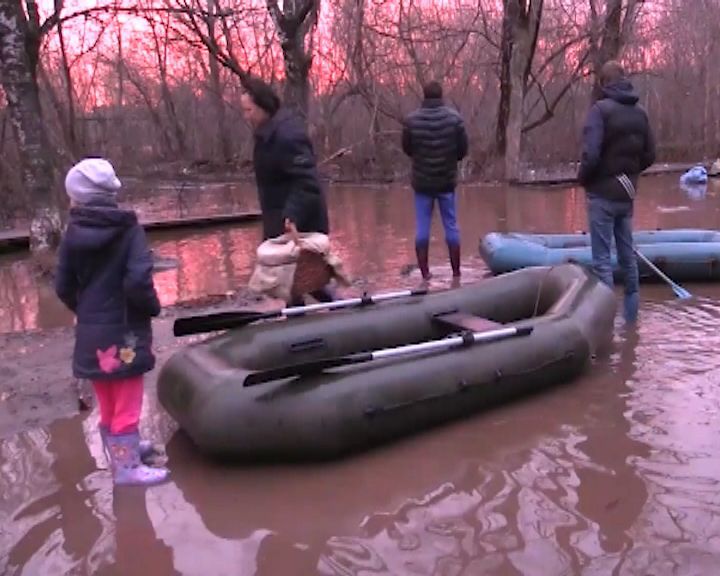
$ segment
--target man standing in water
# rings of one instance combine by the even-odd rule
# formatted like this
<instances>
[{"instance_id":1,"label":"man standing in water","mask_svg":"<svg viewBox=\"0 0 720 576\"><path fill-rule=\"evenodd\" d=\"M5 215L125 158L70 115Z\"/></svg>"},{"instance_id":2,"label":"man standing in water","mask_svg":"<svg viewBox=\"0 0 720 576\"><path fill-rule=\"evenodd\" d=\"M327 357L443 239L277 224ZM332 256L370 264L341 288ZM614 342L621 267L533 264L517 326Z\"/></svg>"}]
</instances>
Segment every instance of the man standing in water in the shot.
<instances>
[{"instance_id":1,"label":"man standing in water","mask_svg":"<svg viewBox=\"0 0 720 576\"><path fill-rule=\"evenodd\" d=\"M259 79L252 77L243 83L245 91L241 97L241 105L245 119L253 129L255 142L253 160L262 215L264 240L278 236L285 232L295 235L299 232L317 232L328 235L329 229L326 201L318 176L313 148L301 118L289 109L281 108L281 103L271 86ZM322 302L333 301L331 290L327 287L310 293L314 298ZM298 300L290 305L303 305Z\"/></svg>"},{"instance_id":2,"label":"man standing in water","mask_svg":"<svg viewBox=\"0 0 720 576\"><path fill-rule=\"evenodd\" d=\"M457 177L457 163L468 154L468 141L463 121L459 113L444 104L442 86L433 80L423 87L424 100L420 108L409 115L405 121L402 136L403 151L412 159L412 185L415 197L416 229L415 247L418 266L425 281L430 279L428 260L430 231L434 202L438 202L445 234L454 281L458 282L460 275L460 236L457 222L455 192Z\"/></svg>"},{"instance_id":3,"label":"man standing in water","mask_svg":"<svg viewBox=\"0 0 720 576\"><path fill-rule=\"evenodd\" d=\"M625 291L623 313L627 322L634 322L637 318L639 302L639 284L637 262L633 250L632 223L634 202L640 173L655 162L655 143L646 112L638 103L639 98L618 61L609 61L602 66L599 76L601 96L590 108L583 131L583 145L578 180L586 191L594 273L607 285L613 287L613 272L611 262L611 245L614 234L618 261L623 274Z\"/></svg>"}]
</instances>

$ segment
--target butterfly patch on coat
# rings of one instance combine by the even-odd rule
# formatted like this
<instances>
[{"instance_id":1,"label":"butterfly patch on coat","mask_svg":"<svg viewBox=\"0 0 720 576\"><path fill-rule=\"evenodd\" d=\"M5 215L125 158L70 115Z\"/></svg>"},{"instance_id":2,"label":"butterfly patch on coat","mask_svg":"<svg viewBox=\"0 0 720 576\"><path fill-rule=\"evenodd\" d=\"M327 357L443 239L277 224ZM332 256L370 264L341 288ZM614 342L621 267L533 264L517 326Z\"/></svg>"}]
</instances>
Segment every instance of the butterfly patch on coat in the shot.
<instances>
[{"instance_id":1,"label":"butterfly patch on coat","mask_svg":"<svg viewBox=\"0 0 720 576\"><path fill-rule=\"evenodd\" d=\"M125 346L120 349L119 353L119 357L121 361L127 365L130 365L134 360L136 356L135 350L137 345L138 338L131 332L124 336Z\"/></svg>"},{"instance_id":2,"label":"butterfly patch on coat","mask_svg":"<svg viewBox=\"0 0 720 576\"><path fill-rule=\"evenodd\" d=\"M108 374L115 372L121 366L121 362L117 357L118 349L117 351L117 346L114 345L104 351L100 349L96 350L96 355L98 359L99 366L101 371Z\"/></svg>"}]
</instances>

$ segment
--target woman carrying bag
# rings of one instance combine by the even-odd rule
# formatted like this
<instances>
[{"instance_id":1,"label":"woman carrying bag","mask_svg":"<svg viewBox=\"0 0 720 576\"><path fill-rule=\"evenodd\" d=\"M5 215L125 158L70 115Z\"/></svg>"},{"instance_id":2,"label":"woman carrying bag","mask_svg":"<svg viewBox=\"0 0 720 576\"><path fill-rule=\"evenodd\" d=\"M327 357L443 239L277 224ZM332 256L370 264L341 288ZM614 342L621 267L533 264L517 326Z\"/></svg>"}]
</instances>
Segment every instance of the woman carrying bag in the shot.
<instances>
[{"instance_id":1,"label":"woman carrying bag","mask_svg":"<svg viewBox=\"0 0 720 576\"><path fill-rule=\"evenodd\" d=\"M319 181L313 148L301 118L290 109L281 107L280 99L269 85L257 78L251 77L243 83L245 91L241 97L241 105L244 117L254 131L254 151L253 160L263 224L263 240L282 240L283 233L287 235L284 239L298 245L303 233L319 233L325 235L329 233L328 215L324 193ZM307 254L305 250L300 250L295 285L289 303L294 306L303 304L303 294L308 293L320 302L332 301L335 297L327 283L332 275L322 255Z\"/></svg>"}]
</instances>

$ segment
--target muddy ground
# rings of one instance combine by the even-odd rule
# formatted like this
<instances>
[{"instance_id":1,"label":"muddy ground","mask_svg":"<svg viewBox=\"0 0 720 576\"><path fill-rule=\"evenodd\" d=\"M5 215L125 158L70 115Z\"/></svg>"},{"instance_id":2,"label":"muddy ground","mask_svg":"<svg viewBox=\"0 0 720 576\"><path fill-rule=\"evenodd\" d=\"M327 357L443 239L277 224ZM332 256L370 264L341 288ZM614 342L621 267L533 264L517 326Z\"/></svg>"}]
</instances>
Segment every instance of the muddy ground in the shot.
<instances>
[{"instance_id":1,"label":"muddy ground","mask_svg":"<svg viewBox=\"0 0 720 576\"><path fill-rule=\"evenodd\" d=\"M72 327L12 334L0 334L0 439L22 431L45 425L57 419L69 417L92 405L93 400L90 384L73 378L71 361L74 339ZM146 385L151 391L154 387L159 369L175 350L188 343L206 336L175 338L172 333L173 320L180 315L195 314L229 308L248 308L266 310L282 307L282 301L254 298L245 293L218 296L209 296L201 301L187 302L164 309L160 317L154 320L154 348L157 360L155 369L146 375Z\"/></svg>"}]
</instances>

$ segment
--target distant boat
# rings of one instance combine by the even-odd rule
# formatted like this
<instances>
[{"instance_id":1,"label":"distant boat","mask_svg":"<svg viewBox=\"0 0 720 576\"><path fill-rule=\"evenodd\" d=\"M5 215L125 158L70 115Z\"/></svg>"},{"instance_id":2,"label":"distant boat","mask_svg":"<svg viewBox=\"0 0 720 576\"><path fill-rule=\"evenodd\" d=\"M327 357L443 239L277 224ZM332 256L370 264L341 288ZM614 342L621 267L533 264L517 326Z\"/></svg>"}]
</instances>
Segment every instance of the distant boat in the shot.
<instances>
[{"instance_id":1,"label":"distant boat","mask_svg":"<svg viewBox=\"0 0 720 576\"><path fill-rule=\"evenodd\" d=\"M649 260L675 281L720 281L720 232L713 230L691 229L674 229L672 230L638 231L633 235L636 246ZM492 232L483 237L480 242L480 254L493 274L500 274L532 266L545 266L571 262L590 267L592 263L589 233L569 234L533 234ZM657 275L639 260L640 280L657 281ZM612 263L616 280L621 276L616 254L613 249Z\"/></svg>"}]
</instances>

